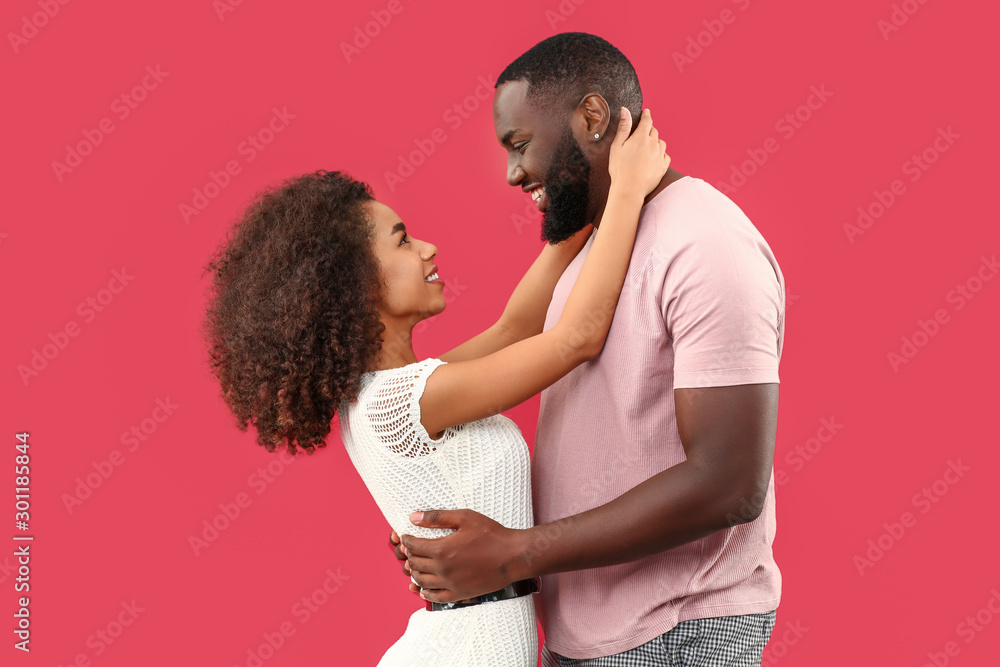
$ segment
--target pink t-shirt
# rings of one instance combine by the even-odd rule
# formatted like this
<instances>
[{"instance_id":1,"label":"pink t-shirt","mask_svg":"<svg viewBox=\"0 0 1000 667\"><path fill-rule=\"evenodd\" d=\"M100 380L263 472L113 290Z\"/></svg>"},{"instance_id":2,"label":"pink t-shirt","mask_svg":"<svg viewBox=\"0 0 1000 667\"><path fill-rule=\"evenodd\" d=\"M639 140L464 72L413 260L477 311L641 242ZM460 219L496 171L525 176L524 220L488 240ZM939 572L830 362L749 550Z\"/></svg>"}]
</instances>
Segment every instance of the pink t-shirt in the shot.
<instances>
[{"instance_id":1,"label":"pink t-shirt","mask_svg":"<svg viewBox=\"0 0 1000 667\"><path fill-rule=\"evenodd\" d=\"M686 459L676 425L673 389L779 382L778 368L782 345L785 295L783 276L764 238L731 200L703 180L686 176L666 187L642 209L628 272L603 351L597 359L584 363L542 393L532 469L535 524L547 523L605 504L654 475ZM778 607L782 579L771 553L775 527L773 472L760 517L651 557L619 565L544 576L539 611L548 648L561 655L580 659L619 653L648 642L683 620L764 612ZM594 239L593 235L559 280L546 316L545 330L556 324Z\"/></svg>"}]
</instances>

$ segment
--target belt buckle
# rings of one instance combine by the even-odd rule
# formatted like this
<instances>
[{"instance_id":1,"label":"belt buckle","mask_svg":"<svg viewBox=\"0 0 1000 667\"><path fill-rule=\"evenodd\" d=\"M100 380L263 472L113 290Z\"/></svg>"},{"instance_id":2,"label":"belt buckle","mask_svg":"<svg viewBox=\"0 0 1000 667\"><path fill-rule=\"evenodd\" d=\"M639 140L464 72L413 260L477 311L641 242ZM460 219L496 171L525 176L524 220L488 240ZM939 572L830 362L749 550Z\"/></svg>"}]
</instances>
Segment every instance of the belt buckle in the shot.
<instances>
[{"instance_id":1,"label":"belt buckle","mask_svg":"<svg viewBox=\"0 0 1000 667\"><path fill-rule=\"evenodd\" d=\"M436 603L425 599L425 608L429 611L449 610L476 605L486 602L512 599L534 593L539 593L541 589L541 581L538 577L530 579L517 581L512 583L500 590L471 598L447 603Z\"/></svg>"}]
</instances>

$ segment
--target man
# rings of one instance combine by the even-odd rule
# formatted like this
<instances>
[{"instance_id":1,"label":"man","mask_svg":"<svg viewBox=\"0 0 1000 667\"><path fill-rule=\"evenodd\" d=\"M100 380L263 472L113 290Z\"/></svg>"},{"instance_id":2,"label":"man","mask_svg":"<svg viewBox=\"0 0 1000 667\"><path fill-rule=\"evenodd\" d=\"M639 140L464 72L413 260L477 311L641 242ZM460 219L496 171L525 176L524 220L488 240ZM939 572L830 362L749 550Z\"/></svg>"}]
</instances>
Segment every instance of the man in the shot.
<instances>
[{"instance_id":1,"label":"man","mask_svg":"<svg viewBox=\"0 0 1000 667\"><path fill-rule=\"evenodd\" d=\"M514 531L470 510L428 511L413 516L415 525L456 529L437 541L403 536L400 552L427 601L449 602L495 591L519 580L541 576L539 615L545 635L544 660L547 665L758 665L774 624L782 580L772 554L775 524L772 468L778 397L778 365L783 341L785 292L782 274L766 242L734 202L707 183L670 169L643 207L627 277L603 352L542 392L534 455L532 487L536 527ZM599 36L567 32L542 41L509 65L497 80L494 113L496 136L508 153L508 183L530 193L543 213L542 238L553 244L592 224L598 227L609 189L608 157L621 105L638 118L643 104L636 71L622 53ZM545 330L556 323L592 242L592 236L559 280L546 315Z\"/></svg>"}]
</instances>

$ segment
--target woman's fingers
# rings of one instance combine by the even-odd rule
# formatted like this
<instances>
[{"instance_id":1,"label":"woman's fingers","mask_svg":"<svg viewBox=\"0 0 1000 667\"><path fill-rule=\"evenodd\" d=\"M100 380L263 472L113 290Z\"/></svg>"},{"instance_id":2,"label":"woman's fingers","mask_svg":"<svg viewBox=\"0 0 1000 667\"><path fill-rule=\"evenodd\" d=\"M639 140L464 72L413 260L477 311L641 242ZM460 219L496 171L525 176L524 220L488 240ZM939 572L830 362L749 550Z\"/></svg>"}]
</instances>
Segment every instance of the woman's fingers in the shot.
<instances>
[{"instance_id":1,"label":"woman's fingers","mask_svg":"<svg viewBox=\"0 0 1000 667\"><path fill-rule=\"evenodd\" d=\"M649 108L642 109L642 111L639 123L636 128L636 132L644 132L648 134L652 128L651 113Z\"/></svg>"},{"instance_id":2,"label":"woman's fingers","mask_svg":"<svg viewBox=\"0 0 1000 667\"><path fill-rule=\"evenodd\" d=\"M433 559L424 557L418 557L411 554L407 562L411 572L422 572L427 573L434 570L434 563Z\"/></svg>"},{"instance_id":3,"label":"woman's fingers","mask_svg":"<svg viewBox=\"0 0 1000 667\"><path fill-rule=\"evenodd\" d=\"M625 107L621 107L620 112L619 126L613 142L612 147L616 145L620 147L630 135L632 124L632 118L629 110Z\"/></svg>"},{"instance_id":4,"label":"woman's fingers","mask_svg":"<svg viewBox=\"0 0 1000 667\"><path fill-rule=\"evenodd\" d=\"M423 589L430 589L441 588L442 581L437 576L432 574L414 571L411 576L416 584Z\"/></svg>"}]
</instances>

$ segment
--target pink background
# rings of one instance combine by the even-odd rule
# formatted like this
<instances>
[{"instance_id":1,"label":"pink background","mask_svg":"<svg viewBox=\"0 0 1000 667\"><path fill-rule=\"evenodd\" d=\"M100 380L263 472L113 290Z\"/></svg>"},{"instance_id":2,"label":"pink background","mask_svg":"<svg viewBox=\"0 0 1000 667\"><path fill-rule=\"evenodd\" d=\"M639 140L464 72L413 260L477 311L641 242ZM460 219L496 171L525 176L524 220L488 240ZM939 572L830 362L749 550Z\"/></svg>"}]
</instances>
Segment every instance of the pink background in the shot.
<instances>
[{"instance_id":1,"label":"pink background","mask_svg":"<svg viewBox=\"0 0 1000 667\"><path fill-rule=\"evenodd\" d=\"M418 606L387 547L387 528L334 435L323 452L286 465L235 429L208 372L199 332L207 283L199 271L244 202L262 186L315 168L344 169L369 182L418 237L435 242L451 305L417 335L417 356L435 356L491 324L541 246L527 197L504 183L505 153L497 146L491 119L492 83L509 61L555 31L593 31L622 49L636 67L655 120L678 171L722 184L769 241L786 275L789 296L775 471L779 527L774 550L784 576L783 597L765 665L994 665L1000 648L1000 576L996 564L996 431L997 309L1000 285L989 262L1000 249L993 199L997 172L996 5L991 3L793 2L624 3L592 0L482 4L422 1L337 3L192 1L164 3L10 0L2 6L6 213L0 225L3 313L0 514L3 518L0 581L4 664L197 665L280 665L373 665ZM16 432L31 432L31 656L13 649L14 580L13 461ZM538 398L510 412L532 443ZM288 116L253 154L243 143L270 123L276 108ZM202 202L195 196L232 160L238 172ZM189 540L214 520L224 528L196 553ZM52 166L82 141L84 155L69 172ZM97 488L66 505L88 474ZM376 36L344 55L365 25ZM246 502L234 520L221 513L239 497ZM204 205L186 220L180 206ZM859 206L873 216L857 228ZM926 152L926 171L911 161Z\"/></svg>"}]
</instances>

